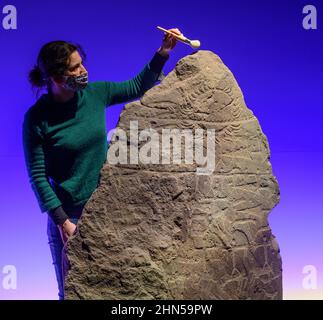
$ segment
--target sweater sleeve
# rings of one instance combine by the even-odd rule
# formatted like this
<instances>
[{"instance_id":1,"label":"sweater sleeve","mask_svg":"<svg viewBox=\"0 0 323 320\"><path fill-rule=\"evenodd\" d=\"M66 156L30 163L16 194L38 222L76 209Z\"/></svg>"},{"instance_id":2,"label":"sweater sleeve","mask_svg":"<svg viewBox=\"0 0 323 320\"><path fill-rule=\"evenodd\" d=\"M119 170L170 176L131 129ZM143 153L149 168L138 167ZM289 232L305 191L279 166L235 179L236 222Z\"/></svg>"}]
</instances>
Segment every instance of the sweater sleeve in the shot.
<instances>
[{"instance_id":1,"label":"sweater sleeve","mask_svg":"<svg viewBox=\"0 0 323 320\"><path fill-rule=\"evenodd\" d=\"M32 118L31 113L27 111L25 114L23 124L23 143L25 162L29 178L29 181L34 192L42 213L43 212L56 208L62 204L50 184L46 172L45 159L43 147L43 136L41 130Z\"/></svg>"},{"instance_id":2,"label":"sweater sleeve","mask_svg":"<svg viewBox=\"0 0 323 320\"><path fill-rule=\"evenodd\" d=\"M59 206L58 208L52 209L48 211L48 214L52 219L56 225L61 225L69 218L65 211L64 210L62 206Z\"/></svg>"},{"instance_id":3,"label":"sweater sleeve","mask_svg":"<svg viewBox=\"0 0 323 320\"><path fill-rule=\"evenodd\" d=\"M169 55L163 56L156 52L150 62L146 64L142 70L132 79L120 82L106 81L106 91L108 98L107 105L112 105L120 103L127 102L140 97L148 90L153 87L156 82L163 79L164 75L162 69L166 62L169 58Z\"/></svg>"}]
</instances>

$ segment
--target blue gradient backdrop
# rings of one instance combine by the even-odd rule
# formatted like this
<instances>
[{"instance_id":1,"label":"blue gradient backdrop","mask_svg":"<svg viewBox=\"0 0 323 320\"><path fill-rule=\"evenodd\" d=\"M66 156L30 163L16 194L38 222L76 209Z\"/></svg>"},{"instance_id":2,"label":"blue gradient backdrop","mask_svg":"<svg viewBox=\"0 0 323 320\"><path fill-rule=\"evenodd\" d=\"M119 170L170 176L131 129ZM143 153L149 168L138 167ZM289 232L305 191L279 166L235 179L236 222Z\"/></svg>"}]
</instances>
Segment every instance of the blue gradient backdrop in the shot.
<instances>
[{"instance_id":1,"label":"blue gradient backdrop","mask_svg":"<svg viewBox=\"0 0 323 320\"><path fill-rule=\"evenodd\" d=\"M0 102L0 169L0 299L57 299L56 282L46 235L46 214L41 213L28 181L23 156L21 127L24 113L36 100L27 81L28 70L33 67L40 47L47 41L62 39L81 43L89 56L86 63L91 81L100 80L123 81L135 76L150 59L161 44L163 33L156 29L157 24L166 28L177 27L189 38L201 40L201 49L210 50L219 55L235 76L243 92L247 105L257 117L270 144L272 167L281 189L281 201L270 214L270 223L280 245L284 272L284 298L323 298L323 271L322 174L323 146L322 138L323 94L322 87L323 69L322 64L323 40L323 7L321 1L252 0L172 1L66 1L18 1L0 0L0 8L8 4L16 5L18 15L18 30L5 30L0 26ZM308 4L315 5L318 11L318 29L309 31L302 28L302 8ZM316 290L306 290L302 288L303 270L304 265L314 265L317 269L318 284ZM173 69L178 60L191 52L190 46L178 43L164 69L166 74ZM9 291L3 287L6 265L15 265L17 272L17 288ZM109 131L116 126L122 105L107 107L106 118Z\"/></svg>"}]
</instances>

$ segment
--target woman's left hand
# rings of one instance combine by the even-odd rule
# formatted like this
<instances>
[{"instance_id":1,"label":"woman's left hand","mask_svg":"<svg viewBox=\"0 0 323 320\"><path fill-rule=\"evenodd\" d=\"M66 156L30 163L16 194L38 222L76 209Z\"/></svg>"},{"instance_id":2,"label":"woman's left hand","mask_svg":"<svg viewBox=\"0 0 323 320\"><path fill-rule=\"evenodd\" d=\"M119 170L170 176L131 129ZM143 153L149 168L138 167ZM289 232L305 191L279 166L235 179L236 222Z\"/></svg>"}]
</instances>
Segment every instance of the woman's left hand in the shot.
<instances>
[{"instance_id":1,"label":"woman's left hand","mask_svg":"<svg viewBox=\"0 0 323 320\"><path fill-rule=\"evenodd\" d=\"M171 50L175 47L177 41L176 37L172 35L165 32L161 47L158 50L159 53L163 55L168 55ZM168 31L170 31L178 35L182 35L181 31L180 30L176 28L168 29Z\"/></svg>"}]
</instances>

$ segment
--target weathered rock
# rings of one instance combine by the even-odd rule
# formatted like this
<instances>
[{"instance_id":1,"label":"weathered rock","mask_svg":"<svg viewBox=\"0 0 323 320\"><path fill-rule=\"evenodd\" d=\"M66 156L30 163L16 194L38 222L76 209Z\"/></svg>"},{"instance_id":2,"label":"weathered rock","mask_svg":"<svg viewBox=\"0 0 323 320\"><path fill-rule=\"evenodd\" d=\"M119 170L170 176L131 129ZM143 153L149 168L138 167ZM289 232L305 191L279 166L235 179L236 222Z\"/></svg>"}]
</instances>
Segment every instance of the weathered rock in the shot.
<instances>
[{"instance_id":1,"label":"weathered rock","mask_svg":"<svg viewBox=\"0 0 323 320\"><path fill-rule=\"evenodd\" d=\"M280 192L269 161L270 155L267 139L252 111L246 107L242 93L232 74L216 54L202 50L181 59L161 83L145 93L140 100L127 104L121 114L118 127L129 131L130 120L138 120L138 129L153 128L160 132L164 128L195 129L215 128L215 171L210 174L196 174L197 163L179 164L111 164L107 161L101 171L100 184L86 205L78 225L78 232L69 241L67 247L71 268L67 276L65 288L66 299L282 299L282 269L279 249L268 223L267 216L279 200Z\"/></svg>"}]
</instances>

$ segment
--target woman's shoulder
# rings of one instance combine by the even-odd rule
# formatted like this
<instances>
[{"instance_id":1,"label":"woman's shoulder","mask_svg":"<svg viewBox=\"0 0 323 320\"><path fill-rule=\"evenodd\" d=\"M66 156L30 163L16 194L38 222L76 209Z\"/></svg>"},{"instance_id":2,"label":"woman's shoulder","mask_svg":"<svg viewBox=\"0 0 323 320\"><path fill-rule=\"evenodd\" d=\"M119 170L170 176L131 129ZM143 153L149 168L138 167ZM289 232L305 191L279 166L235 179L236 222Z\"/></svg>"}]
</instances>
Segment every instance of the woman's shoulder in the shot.
<instances>
[{"instance_id":1,"label":"woman's shoulder","mask_svg":"<svg viewBox=\"0 0 323 320\"><path fill-rule=\"evenodd\" d=\"M102 90L106 90L106 88L108 81L92 81L88 83L85 89L86 90L90 90L88 91L95 90L93 91Z\"/></svg>"},{"instance_id":2,"label":"woman's shoulder","mask_svg":"<svg viewBox=\"0 0 323 320\"><path fill-rule=\"evenodd\" d=\"M87 93L87 97L89 97L91 99L102 101L105 105L107 102L107 98L109 91L109 81L93 81L88 83L85 89L82 90Z\"/></svg>"},{"instance_id":3,"label":"woman's shoulder","mask_svg":"<svg viewBox=\"0 0 323 320\"><path fill-rule=\"evenodd\" d=\"M46 101L46 95L44 94L38 98L35 102L36 103L32 104L25 112L24 115L25 122L26 120L34 122L41 119L44 114L46 107L45 109Z\"/></svg>"}]
</instances>

